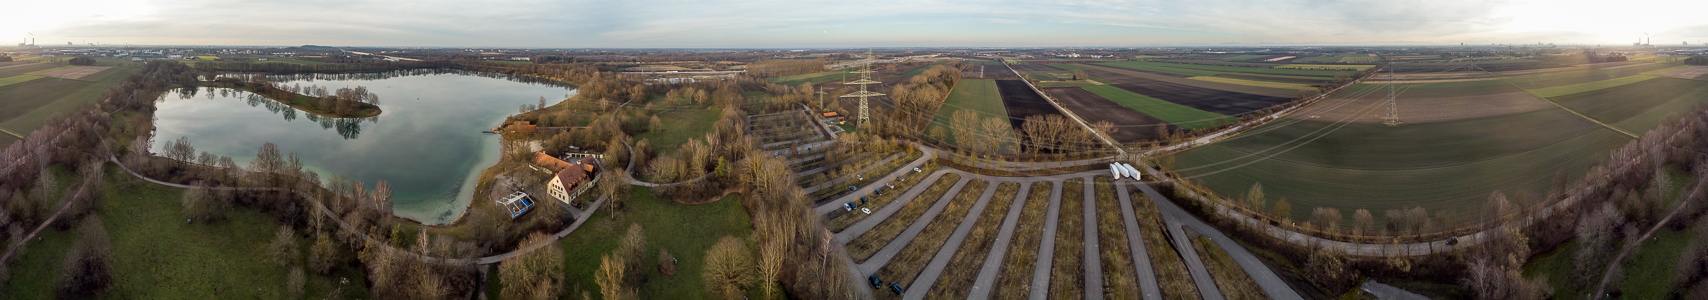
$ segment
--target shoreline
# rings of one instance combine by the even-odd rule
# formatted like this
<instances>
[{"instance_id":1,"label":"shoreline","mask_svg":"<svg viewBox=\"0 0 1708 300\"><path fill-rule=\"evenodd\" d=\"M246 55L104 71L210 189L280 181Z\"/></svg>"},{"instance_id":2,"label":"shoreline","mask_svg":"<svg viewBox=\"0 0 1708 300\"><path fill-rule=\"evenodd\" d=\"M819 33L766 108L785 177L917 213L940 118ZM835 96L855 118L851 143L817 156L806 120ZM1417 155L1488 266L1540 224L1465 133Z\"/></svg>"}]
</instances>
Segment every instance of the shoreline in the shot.
<instances>
[{"instance_id":1,"label":"shoreline","mask_svg":"<svg viewBox=\"0 0 1708 300\"><path fill-rule=\"evenodd\" d=\"M375 117L383 113L383 111L379 106L370 104L364 104L367 105L356 112L369 112L364 114L343 116L312 109L298 105L295 101L286 101L258 92L247 84L240 83L236 84L214 81L199 81L198 86L205 87L224 88L242 91L262 96L262 97L291 107L299 111L327 118L352 119L370 118ZM317 98L296 93L285 91L300 99L315 99Z\"/></svg>"}]
</instances>

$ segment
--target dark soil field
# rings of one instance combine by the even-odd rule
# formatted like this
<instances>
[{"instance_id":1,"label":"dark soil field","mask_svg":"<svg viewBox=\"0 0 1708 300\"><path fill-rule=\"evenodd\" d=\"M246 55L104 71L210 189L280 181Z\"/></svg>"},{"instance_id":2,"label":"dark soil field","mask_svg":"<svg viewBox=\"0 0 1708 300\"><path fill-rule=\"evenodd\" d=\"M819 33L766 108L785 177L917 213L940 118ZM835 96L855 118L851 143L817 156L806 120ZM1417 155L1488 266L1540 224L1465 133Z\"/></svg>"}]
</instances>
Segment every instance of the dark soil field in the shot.
<instances>
[{"instance_id":1,"label":"dark soil field","mask_svg":"<svg viewBox=\"0 0 1708 300\"><path fill-rule=\"evenodd\" d=\"M1015 70L1022 71L1059 71L1064 70L1049 65L1043 64L1022 64L1018 65L1011 65Z\"/></svg>"},{"instance_id":2,"label":"dark soil field","mask_svg":"<svg viewBox=\"0 0 1708 300\"><path fill-rule=\"evenodd\" d=\"M1294 83L1311 84L1321 84L1330 81L1326 79L1309 79L1289 78L1271 77L1250 75L1232 74L1219 74L1214 77L1220 77L1242 79L1266 81Z\"/></svg>"},{"instance_id":3,"label":"dark soil field","mask_svg":"<svg viewBox=\"0 0 1708 300\"><path fill-rule=\"evenodd\" d=\"M1236 73L1240 73L1262 75L1290 76L1297 77L1315 77L1327 79L1332 79L1334 76L1322 75L1292 74L1263 72L1245 71L1244 70ZM1170 66L1174 68L1196 70L1218 72L1230 72L1223 70L1218 70L1202 68L1195 68L1184 66ZM1270 77L1262 77L1266 79Z\"/></svg>"},{"instance_id":4,"label":"dark soil field","mask_svg":"<svg viewBox=\"0 0 1708 300\"><path fill-rule=\"evenodd\" d=\"M1018 130L1023 129L1024 118L1037 115L1062 114L1058 110L1040 95L1035 92L1021 80L997 80L996 84L1006 110L1009 114L1011 125Z\"/></svg>"},{"instance_id":5,"label":"dark soil field","mask_svg":"<svg viewBox=\"0 0 1708 300\"><path fill-rule=\"evenodd\" d=\"M1164 126L1171 131L1178 130L1179 128L1154 117L1121 105L1081 88L1073 87L1060 87L1058 88L1045 88L1044 90L1087 122L1108 121L1113 124L1117 124L1117 130L1109 136L1122 143L1158 139L1155 126Z\"/></svg>"}]
</instances>

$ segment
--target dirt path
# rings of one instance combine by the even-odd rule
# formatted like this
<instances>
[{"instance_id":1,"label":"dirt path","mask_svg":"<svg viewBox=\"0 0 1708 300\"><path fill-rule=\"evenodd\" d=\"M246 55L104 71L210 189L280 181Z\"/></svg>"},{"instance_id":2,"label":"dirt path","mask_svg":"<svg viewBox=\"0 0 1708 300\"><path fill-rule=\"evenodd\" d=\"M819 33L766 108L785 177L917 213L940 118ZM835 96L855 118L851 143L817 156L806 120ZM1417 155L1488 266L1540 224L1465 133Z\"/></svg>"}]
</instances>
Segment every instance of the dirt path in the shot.
<instances>
[{"instance_id":1,"label":"dirt path","mask_svg":"<svg viewBox=\"0 0 1708 300\"><path fill-rule=\"evenodd\" d=\"M1605 290L1607 285L1612 279L1623 259L1645 241L1649 240L1649 237L1660 229L1686 208L1692 199L1687 198L1685 199L1679 199L1680 203L1672 212L1658 222L1650 229L1632 243L1625 246L1615 258L1609 261L1610 263L1603 275L1594 294L1590 294L1596 299L1602 299L1606 295ZM1703 185L1708 184L1708 176L1699 181L1696 186L1689 195L1695 195L1701 191Z\"/></svg>"}]
</instances>

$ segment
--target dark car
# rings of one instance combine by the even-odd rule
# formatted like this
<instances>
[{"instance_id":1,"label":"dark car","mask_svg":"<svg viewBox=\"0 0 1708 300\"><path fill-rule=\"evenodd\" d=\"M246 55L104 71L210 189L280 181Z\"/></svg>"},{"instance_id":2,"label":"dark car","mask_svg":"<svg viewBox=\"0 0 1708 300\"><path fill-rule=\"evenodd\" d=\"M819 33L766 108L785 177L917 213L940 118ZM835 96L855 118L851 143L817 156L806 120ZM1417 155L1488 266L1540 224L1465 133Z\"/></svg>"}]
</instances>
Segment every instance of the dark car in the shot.
<instances>
[{"instance_id":1,"label":"dark car","mask_svg":"<svg viewBox=\"0 0 1708 300\"><path fill-rule=\"evenodd\" d=\"M884 192L883 191L881 188L874 190L877 195L883 195Z\"/></svg>"},{"instance_id":2,"label":"dark car","mask_svg":"<svg viewBox=\"0 0 1708 300\"><path fill-rule=\"evenodd\" d=\"M889 288L894 292L899 295L904 293L904 289L897 283L890 283Z\"/></svg>"},{"instance_id":3,"label":"dark car","mask_svg":"<svg viewBox=\"0 0 1708 300\"><path fill-rule=\"evenodd\" d=\"M880 288L883 286L883 282L876 277L874 273L873 275L869 275L868 279L873 288Z\"/></svg>"},{"instance_id":4,"label":"dark car","mask_svg":"<svg viewBox=\"0 0 1708 300\"><path fill-rule=\"evenodd\" d=\"M861 197L860 199L861 201L859 202L863 205L867 204L869 201L867 197Z\"/></svg>"}]
</instances>

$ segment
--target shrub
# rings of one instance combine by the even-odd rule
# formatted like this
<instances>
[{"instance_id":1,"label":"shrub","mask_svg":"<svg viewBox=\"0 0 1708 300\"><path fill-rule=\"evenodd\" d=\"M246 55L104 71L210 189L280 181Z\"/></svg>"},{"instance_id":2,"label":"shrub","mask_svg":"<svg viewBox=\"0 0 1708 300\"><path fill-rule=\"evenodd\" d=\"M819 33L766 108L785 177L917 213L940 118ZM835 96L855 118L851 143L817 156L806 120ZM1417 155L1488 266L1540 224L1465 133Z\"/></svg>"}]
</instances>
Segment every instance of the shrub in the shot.
<instances>
[{"instance_id":1,"label":"shrub","mask_svg":"<svg viewBox=\"0 0 1708 300\"><path fill-rule=\"evenodd\" d=\"M93 66L96 62L94 58L85 56L78 56L80 57L73 58L68 61L69 64L83 66Z\"/></svg>"},{"instance_id":2,"label":"shrub","mask_svg":"<svg viewBox=\"0 0 1708 300\"><path fill-rule=\"evenodd\" d=\"M742 292L746 287L756 279L753 273L754 265L753 257L742 240L732 236L726 236L713 246L705 258L705 268L702 274L707 286L713 294L726 299L734 299L741 298Z\"/></svg>"}]
</instances>

